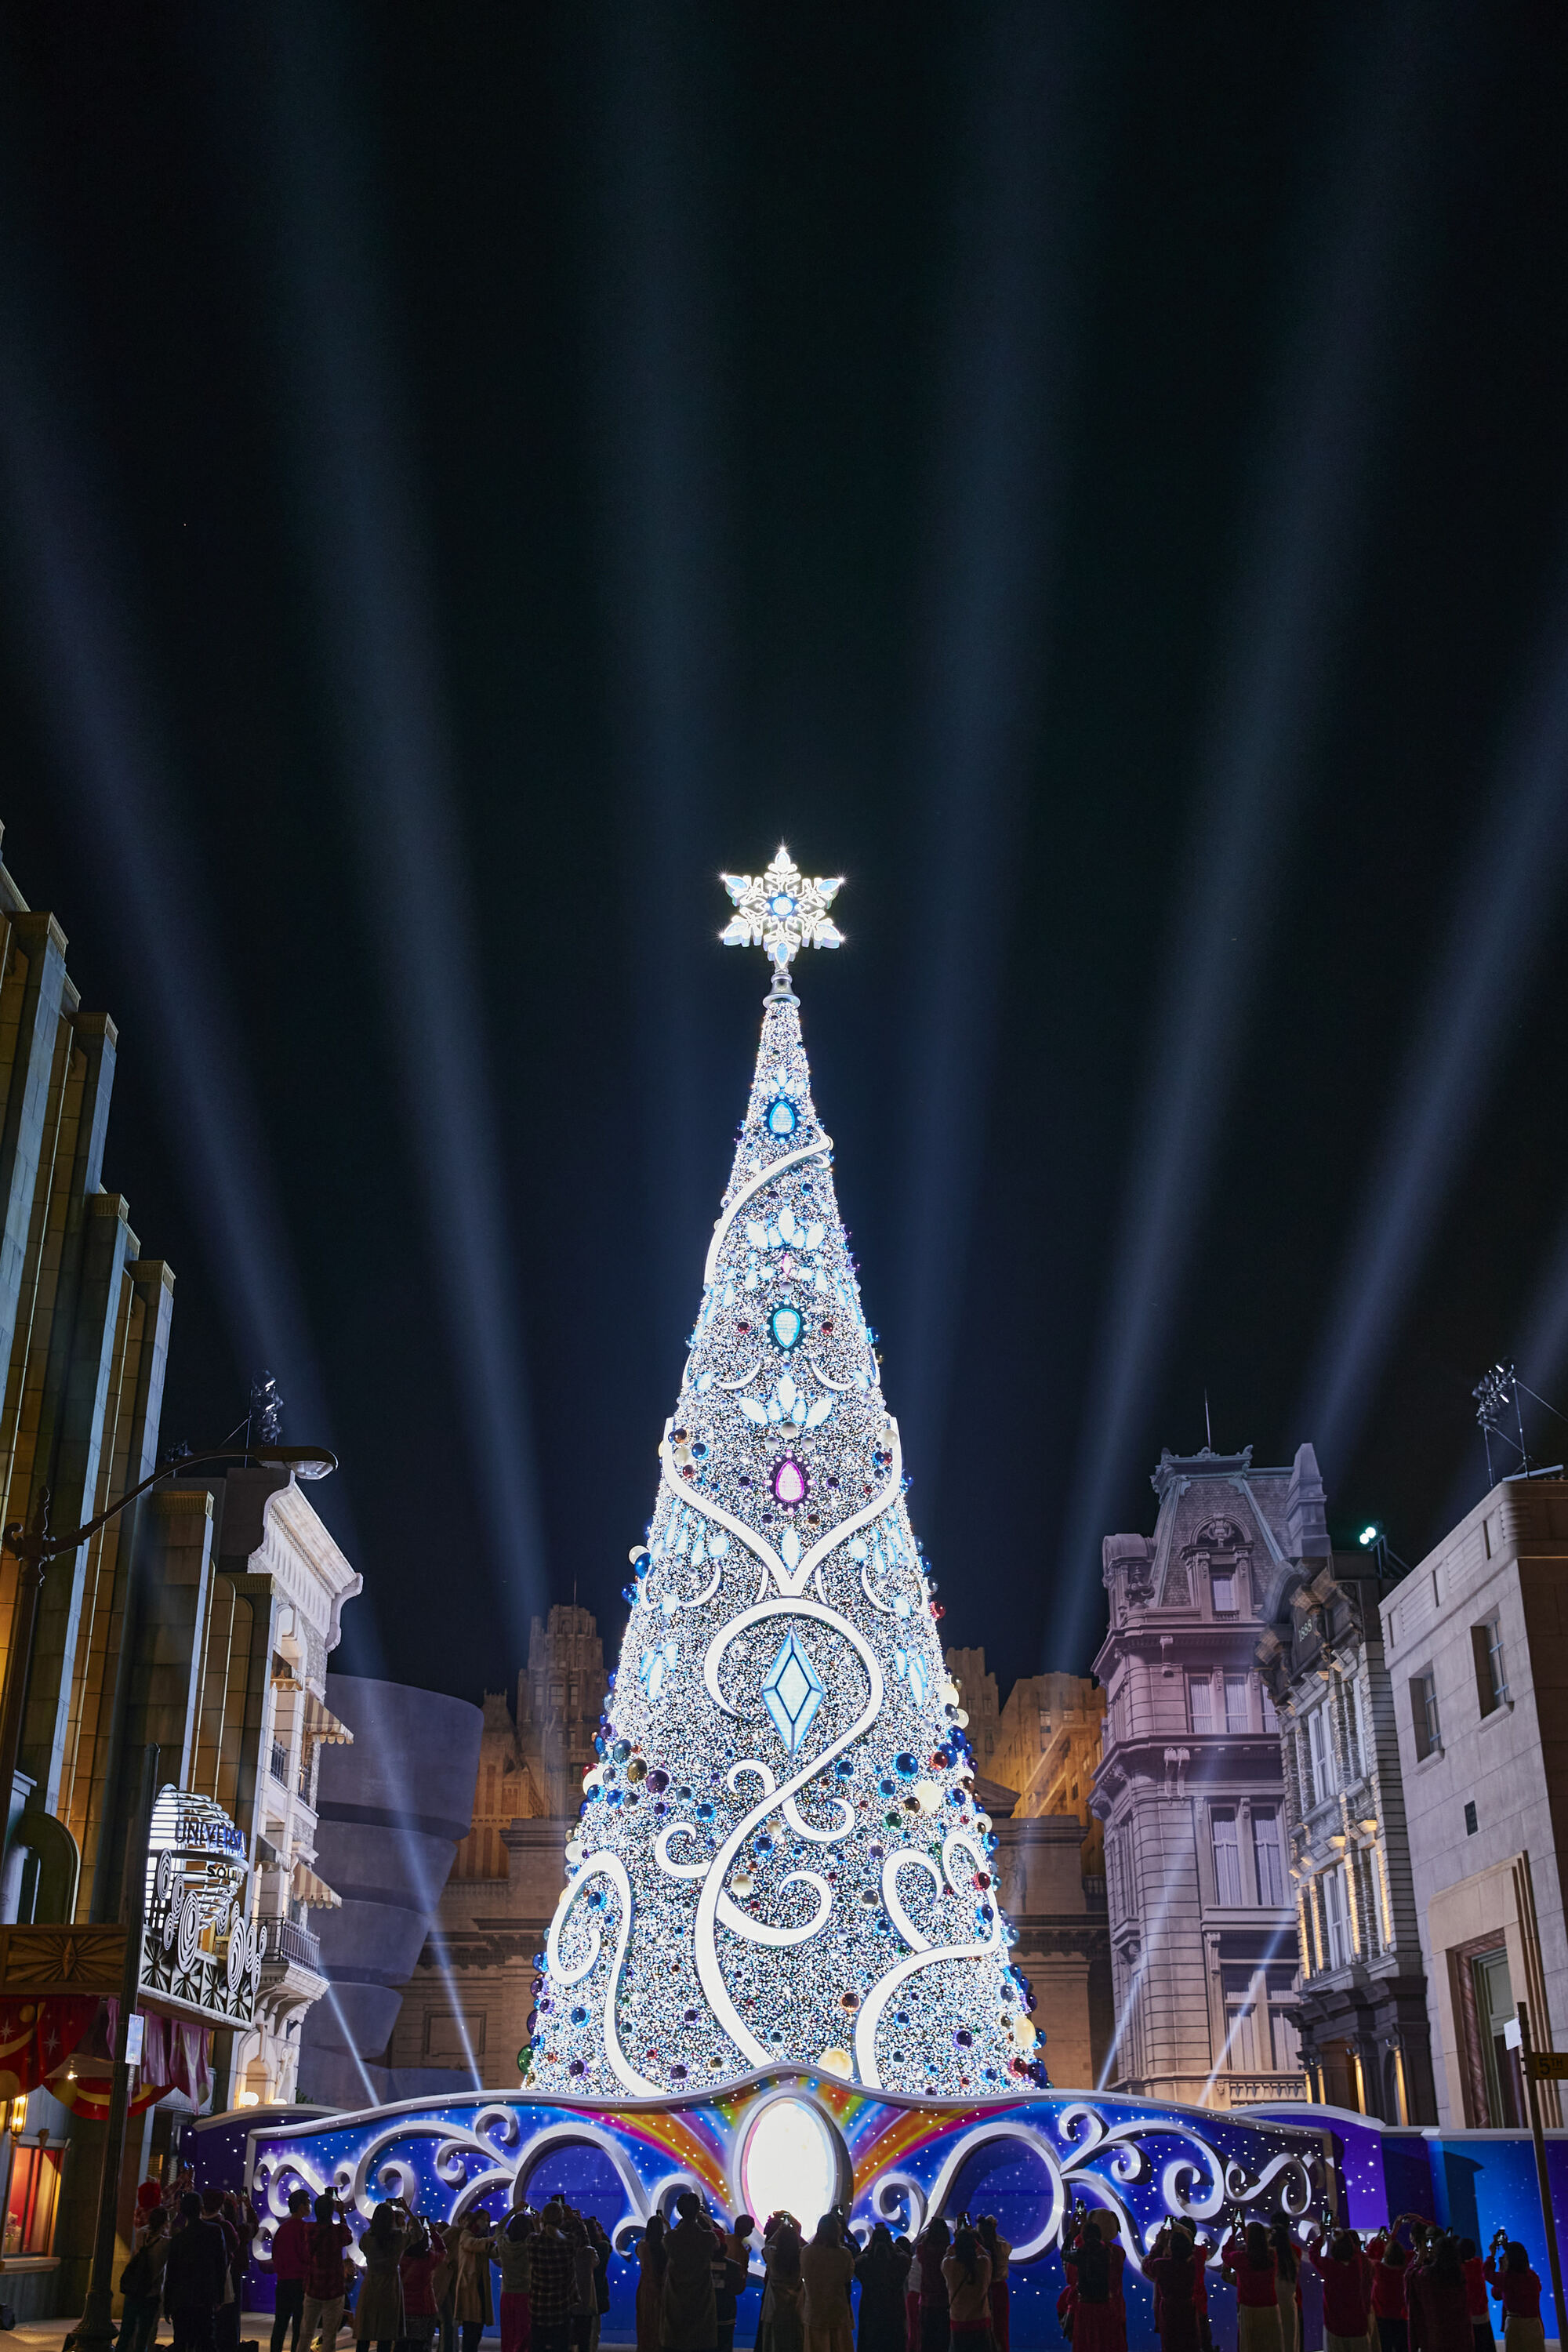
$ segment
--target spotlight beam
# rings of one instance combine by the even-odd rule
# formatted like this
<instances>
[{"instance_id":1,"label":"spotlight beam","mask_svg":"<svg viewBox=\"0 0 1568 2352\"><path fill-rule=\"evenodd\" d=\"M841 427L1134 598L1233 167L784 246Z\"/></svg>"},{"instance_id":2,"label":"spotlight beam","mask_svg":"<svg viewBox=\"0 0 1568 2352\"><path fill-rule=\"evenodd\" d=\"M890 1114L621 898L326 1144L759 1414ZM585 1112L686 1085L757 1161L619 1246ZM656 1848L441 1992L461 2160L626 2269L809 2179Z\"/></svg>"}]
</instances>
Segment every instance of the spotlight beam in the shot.
<instances>
[{"instance_id":1,"label":"spotlight beam","mask_svg":"<svg viewBox=\"0 0 1568 2352\"><path fill-rule=\"evenodd\" d=\"M901 1250L906 1309L904 1420L911 1448L936 1481L994 1056L994 1007L1015 898L1016 850L1042 683L1040 661L1064 465L1065 410L1076 371L1078 210L1082 200L1084 90L1094 21L1084 9L1045 10L1025 0L976 16L963 152L976 162L955 223L936 446L915 769L920 787L919 919L930 941L911 976L910 1185Z\"/></svg>"},{"instance_id":2,"label":"spotlight beam","mask_svg":"<svg viewBox=\"0 0 1568 2352\"><path fill-rule=\"evenodd\" d=\"M1367 475L1382 426L1382 344L1395 285L1409 278L1408 228L1421 215L1425 167L1434 144L1430 25L1408 0L1384 12L1371 58L1358 51L1351 65L1351 115L1325 201L1303 222L1306 297L1294 307L1299 325L1283 354L1274 421L1257 474L1254 530L1237 574L1200 781L1192 856L1173 908L1152 1053L1101 1336L1089 1384L1079 1470L1064 1521L1051 1655L1078 1654L1094 1606L1086 1564L1093 1560L1148 1412L1180 1304L1183 1276L1206 1200L1257 971L1271 937L1271 911L1306 773L1306 754L1324 700L1359 563Z\"/></svg>"},{"instance_id":3,"label":"spotlight beam","mask_svg":"<svg viewBox=\"0 0 1568 2352\"><path fill-rule=\"evenodd\" d=\"M315 597L322 666L338 736L339 772L354 832L410 1137L426 1202L428 1231L500 1590L518 1654L525 1653L530 1618L548 1606L543 1542L533 1455L531 1403L518 1318L519 1286L489 1089L485 1016L464 862L453 814L450 767L425 560L410 510L408 441L390 388L394 375L367 218L371 207L347 118L331 102L344 69L321 13L287 1L272 13L250 58L265 119L262 183L286 429L288 486Z\"/></svg>"},{"instance_id":4,"label":"spotlight beam","mask_svg":"<svg viewBox=\"0 0 1568 2352\"><path fill-rule=\"evenodd\" d=\"M161 1044L144 1056L154 1087L164 1095L166 1130L181 1139L175 1162L238 1362L272 1361L304 1425L331 1438L331 1425L291 1248L272 1181L262 1120L242 1075L247 1060L204 909L210 897L171 812L165 782L172 757L142 682L150 669L132 636L136 588L107 519L107 501L67 430L62 367L47 342L19 259L21 223L8 202L0 282L0 457L11 514L15 607L33 652L46 728L64 788L80 800L83 838L101 861L101 891L122 932L127 965L148 1034ZM342 1525L348 1507L342 1494L332 1497L332 1516Z\"/></svg>"},{"instance_id":5,"label":"spotlight beam","mask_svg":"<svg viewBox=\"0 0 1568 2352\"><path fill-rule=\"evenodd\" d=\"M1507 1028L1509 1005L1532 966L1559 899L1568 845L1568 573L1567 570L1481 829L1460 862L1448 938L1376 1155L1360 1217L1321 1338L1300 1427L1313 1429L1321 1461L1344 1468L1397 1332L1399 1318L1469 1142L1496 1067L1496 1040ZM1552 1301L1546 1300L1542 1343L1554 1344Z\"/></svg>"},{"instance_id":6,"label":"spotlight beam","mask_svg":"<svg viewBox=\"0 0 1568 2352\"><path fill-rule=\"evenodd\" d=\"M725 643L720 370L708 292L713 264L705 234L716 200L702 182L711 137L700 81L700 20L683 11L649 7L609 11L589 23L595 81L591 110L593 267L592 357L599 508L616 765L623 795L626 881L639 908L639 963L648 982L634 992L636 1045L662 1148L650 1157L642 1191L656 1328L678 1346L692 1310L682 1267L700 1248L699 1205L712 1190L699 1042L698 981L710 950L715 858L697 854L711 835Z\"/></svg>"}]
</instances>

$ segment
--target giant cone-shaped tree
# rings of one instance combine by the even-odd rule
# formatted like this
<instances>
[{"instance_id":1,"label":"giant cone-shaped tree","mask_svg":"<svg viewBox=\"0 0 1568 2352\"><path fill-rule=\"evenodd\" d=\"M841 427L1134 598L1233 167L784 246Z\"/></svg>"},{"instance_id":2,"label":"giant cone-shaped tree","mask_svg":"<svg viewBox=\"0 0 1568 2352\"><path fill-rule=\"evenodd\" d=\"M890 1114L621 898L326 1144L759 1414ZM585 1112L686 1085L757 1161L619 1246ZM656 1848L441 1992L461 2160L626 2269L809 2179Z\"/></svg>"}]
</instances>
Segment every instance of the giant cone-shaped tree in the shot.
<instances>
[{"instance_id":1,"label":"giant cone-shaped tree","mask_svg":"<svg viewBox=\"0 0 1568 2352\"><path fill-rule=\"evenodd\" d=\"M537 1990L530 2083L568 2095L656 2096L723 2084L777 2062L806 2063L870 2085L934 2095L996 2095L1044 2078L1026 1983L1014 1968L991 1871L994 1837L974 1798L972 1758L940 1645L932 1591L910 1528L899 1429L887 1406L833 1188L831 1143L817 1119L787 965L797 925L767 999L749 1106L712 1241L683 1382L659 1450L659 1490L647 1544L634 1551L629 1623ZM805 884L781 855L766 877L775 908L836 886ZM729 936L743 936L749 900L725 877L743 912Z\"/></svg>"}]
</instances>

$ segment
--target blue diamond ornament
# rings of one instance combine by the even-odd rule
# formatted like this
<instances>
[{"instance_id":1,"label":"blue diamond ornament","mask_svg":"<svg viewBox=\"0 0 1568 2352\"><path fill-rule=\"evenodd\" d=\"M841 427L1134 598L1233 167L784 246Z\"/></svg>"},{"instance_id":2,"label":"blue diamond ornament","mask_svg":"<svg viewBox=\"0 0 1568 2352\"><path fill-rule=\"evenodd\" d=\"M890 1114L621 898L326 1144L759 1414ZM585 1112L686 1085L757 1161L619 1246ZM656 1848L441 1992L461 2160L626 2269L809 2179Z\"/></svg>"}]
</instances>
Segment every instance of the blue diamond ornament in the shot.
<instances>
[{"instance_id":1,"label":"blue diamond ornament","mask_svg":"<svg viewBox=\"0 0 1568 2352\"><path fill-rule=\"evenodd\" d=\"M798 1750L826 1693L808 1656L792 1633L783 1643L763 1685L763 1699L782 1742L792 1754Z\"/></svg>"}]
</instances>

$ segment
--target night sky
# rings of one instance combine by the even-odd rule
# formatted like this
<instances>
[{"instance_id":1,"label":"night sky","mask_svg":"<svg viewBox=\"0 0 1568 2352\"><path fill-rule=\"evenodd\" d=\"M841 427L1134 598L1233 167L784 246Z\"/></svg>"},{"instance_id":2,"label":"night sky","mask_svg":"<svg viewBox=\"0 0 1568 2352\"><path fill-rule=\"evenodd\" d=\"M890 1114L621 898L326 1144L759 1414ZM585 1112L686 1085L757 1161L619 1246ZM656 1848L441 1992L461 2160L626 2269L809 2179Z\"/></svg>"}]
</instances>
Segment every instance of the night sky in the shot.
<instances>
[{"instance_id":1,"label":"night sky","mask_svg":"<svg viewBox=\"0 0 1568 2352\"><path fill-rule=\"evenodd\" d=\"M983 1643L999 1676L1088 1664L1100 1628L1100 1537L1152 1526L1161 1446L1251 1445L1266 1464L1317 1442L1336 1528L1376 1517L1412 1561L1484 1490L1470 1389L1499 1355L1568 1412L1568 1099L1561 1075L1568 814L1568 23L1557 8L791 5L337 7L6 7L0 22L0 819L18 887L60 919L82 1001L121 1027L105 1180L178 1277L163 1436L209 1442L241 1419L253 1366L279 1373L290 1437L341 1452L319 1507L365 1576L336 1664L473 1696L512 1681L535 1608L579 1593L614 1648L754 1051L764 961L720 948L721 867L757 872L782 838L810 872L843 874L844 949L797 971L818 1099L951 1642ZM1529 1404L1533 1458L1562 1460L1568 1424Z\"/></svg>"}]
</instances>

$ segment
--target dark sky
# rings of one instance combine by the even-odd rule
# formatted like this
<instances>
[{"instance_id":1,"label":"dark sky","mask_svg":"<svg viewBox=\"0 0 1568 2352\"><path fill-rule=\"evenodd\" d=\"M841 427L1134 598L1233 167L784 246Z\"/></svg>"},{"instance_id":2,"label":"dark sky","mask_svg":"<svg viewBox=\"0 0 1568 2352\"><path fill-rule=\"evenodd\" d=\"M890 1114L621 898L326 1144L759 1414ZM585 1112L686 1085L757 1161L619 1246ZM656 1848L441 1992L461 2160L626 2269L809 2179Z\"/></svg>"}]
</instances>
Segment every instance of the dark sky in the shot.
<instances>
[{"instance_id":1,"label":"dark sky","mask_svg":"<svg viewBox=\"0 0 1568 2352\"><path fill-rule=\"evenodd\" d=\"M1374 1515L1412 1560L1482 1491L1469 1390L1500 1353L1568 1411L1568 1114L1561 1072L1568 785L1568 26L1554 7L963 7L311 5L8 8L0 16L0 705L5 859L31 903L56 910L85 1003L116 1017L122 1047L105 1173L178 1282L163 1433L198 1441L232 1426L256 1363L279 1371L293 1435L342 1452L320 1504L366 1578L338 1662L473 1696L516 1672L531 1607L580 1591L613 1644L754 1048L763 963L719 949L721 866L754 871L783 837L810 871L844 873L845 950L799 972L818 1096L952 1641L984 1643L1000 1676L1087 1663L1100 1622L1099 1536L1152 1524L1152 1463L1205 1437L1274 1462L1317 1440L1337 1524ZM1568 1429L1531 1406L1538 1459Z\"/></svg>"}]
</instances>

